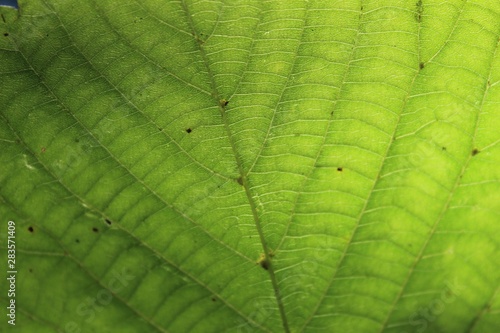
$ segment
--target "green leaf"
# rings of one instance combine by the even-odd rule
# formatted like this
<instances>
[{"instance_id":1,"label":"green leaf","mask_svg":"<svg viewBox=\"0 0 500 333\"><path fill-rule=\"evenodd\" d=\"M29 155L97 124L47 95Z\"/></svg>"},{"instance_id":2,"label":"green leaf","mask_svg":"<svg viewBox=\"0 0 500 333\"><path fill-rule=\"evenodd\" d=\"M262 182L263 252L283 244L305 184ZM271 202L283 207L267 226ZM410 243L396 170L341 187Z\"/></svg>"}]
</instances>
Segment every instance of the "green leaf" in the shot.
<instances>
[{"instance_id":1,"label":"green leaf","mask_svg":"<svg viewBox=\"0 0 500 333\"><path fill-rule=\"evenodd\" d=\"M9 220L15 222L15 297L7 296L12 284L1 283L2 330L10 328L7 305L15 298L15 332L395 332L442 332L495 333L500 325L500 205L500 2L484 0L284 1L230 0L104 1L20 0L19 10L0 6L0 200L2 271L8 272Z\"/></svg>"}]
</instances>

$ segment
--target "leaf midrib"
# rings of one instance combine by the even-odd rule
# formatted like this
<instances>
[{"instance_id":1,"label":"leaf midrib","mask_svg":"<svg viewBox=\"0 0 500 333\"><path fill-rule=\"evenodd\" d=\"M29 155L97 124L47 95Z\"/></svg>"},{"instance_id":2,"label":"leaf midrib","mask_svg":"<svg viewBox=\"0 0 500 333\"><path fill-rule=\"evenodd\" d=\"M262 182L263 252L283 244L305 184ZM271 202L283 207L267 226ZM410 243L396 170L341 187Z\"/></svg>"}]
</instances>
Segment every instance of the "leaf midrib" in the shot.
<instances>
[{"instance_id":1,"label":"leaf midrib","mask_svg":"<svg viewBox=\"0 0 500 333\"><path fill-rule=\"evenodd\" d=\"M212 91L212 95L221 115L222 120L238 169L247 200L251 209L253 218L264 253L264 259L268 264L267 270L270 276L275 298L278 306L283 327L285 333L289 333L290 331L278 283L275 274L270 254L270 250L268 246L264 235L256 205L250 190L247 175L243 167L241 156L238 152L234 139L234 136L229 126L229 122L225 111L226 105L222 101L224 100L218 90L214 75L211 69L207 55L203 46L199 39L195 38L195 42L198 47L201 56L209 78ZM185 0L180 0L187 20L194 36L198 36L194 24L191 14Z\"/></svg>"}]
</instances>

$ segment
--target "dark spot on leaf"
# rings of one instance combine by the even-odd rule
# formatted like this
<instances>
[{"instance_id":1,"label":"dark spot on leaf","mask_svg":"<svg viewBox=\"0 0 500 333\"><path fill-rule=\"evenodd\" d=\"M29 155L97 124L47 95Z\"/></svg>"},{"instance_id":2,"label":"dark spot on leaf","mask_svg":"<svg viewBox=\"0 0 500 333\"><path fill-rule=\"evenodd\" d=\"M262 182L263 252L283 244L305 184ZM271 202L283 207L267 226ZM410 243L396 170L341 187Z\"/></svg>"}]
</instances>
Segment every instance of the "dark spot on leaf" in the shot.
<instances>
[{"instance_id":1,"label":"dark spot on leaf","mask_svg":"<svg viewBox=\"0 0 500 333\"><path fill-rule=\"evenodd\" d=\"M159 131L163 131L163 129L162 128L158 128Z\"/></svg>"},{"instance_id":2,"label":"dark spot on leaf","mask_svg":"<svg viewBox=\"0 0 500 333\"><path fill-rule=\"evenodd\" d=\"M9 35L9 33L4 33L3 36L8 37Z\"/></svg>"},{"instance_id":3,"label":"dark spot on leaf","mask_svg":"<svg viewBox=\"0 0 500 333\"><path fill-rule=\"evenodd\" d=\"M243 180L242 176L241 176L237 178L237 181L239 185L243 185Z\"/></svg>"},{"instance_id":4,"label":"dark spot on leaf","mask_svg":"<svg viewBox=\"0 0 500 333\"><path fill-rule=\"evenodd\" d=\"M226 99L221 99L220 101L220 105L224 107L228 105L229 101L225 100Z\"/></svg>"},{"instance_id":5,"label":"dark spot on leaf","mask_svg":"<svg viewBox=\"0 0 500 333\"><path fill-rule=\"evenodd\" d=\"M42 147L41 150L42 153L45 153L46 152L46 148L44 147Z\"/></svg>"},{"instance_id":6,"label":"dark spot on leaf","mask_svg":"<svg viewBox=\"0 0 500 333\"><path fill-rule=\"evenodd\" d=\"M33 269L31 268L29 268L29 272L32 273L33 271Z\"/></svg>"},{"instance_id":7,"label":"dark spot on leaf","mask_svg":"<svg viewBox=\"0 0 500 333\"><path fill-rule=\"evenodd\" d=\"M360 10L363 11L364 7L362 6L361 5Z\"/></svg>"},{"instance_id":8,"label":"dark spot on leaf","mask_svg":"<svg viewBox=\"0 0 500 333\"><path fill-rule=\"evenodd\" d=\"M332 110L330 113L331 117L332 116L334 112Z\"/></svg>"},{"instance_id":9,"label":"dark spot on leaf","mask_svg":"<svg viewBox=\"0 0 500 333\"><path fill-rule=\"evenodd\" d=\"M476 155L481 152L476 148L474 148L471 153L473 157L474 156Z\"/></svg>"},{"instance_id":10,"label":"dark spot on leaf","mask_svg":"<svg viewBox=\"0 0 500 333\"><path fill-rule=\"evenodd\" d=\"M28 231L31 233L35 232L34 231L34 229L31 225L29 228L28 226Z\"/></svg>"},{"instance_id":11,"label":"dark spot on leaf","mask_svg":"<svg viewBox=\"0 0 500 333\"><path fill-rule=\"evenodd\" d=\"M77 143L80 141L77 137L75 140L76 144Z\"/></svg>"},{"instance_id":12,"label":"dark spot on leaf","mask_svg":"<svg viewBox=\"0 0 500 333\"><path fill-rule=\"evenodd\" d=\"M338 167L337 170L337 171L342 172L343 170L343 168L342 167Z\"/></svg>"},{"instance_id":13,"label":"dark spot on leaf","mask_svg":"<svg viewBox=\"0 0 500 333\"><path fill-rule=\"evenodd\" d=\"M77 243L80 243L80 240L79 239L75 239L76 244Z\"/></svg>"},{"instance_id":14,"label":"dark spot on leaf","mask_svg":"<svg viewBox=\"0 0 500 333\"><path fill-rule=\"evenodd\" d=\"M420 62L419 64L419 68L422 69L424 69L425 65L425 63L424 62Z\"/></svg>"},{"instance_id":15,"label":"dark spot on leaf","mask_svg":"<svg viewBox=\"0 0 500 333\"><path fill-rule=\"evenodd\" d=\"M416 7L415 18L419 24L422 20L423 9L423 5L422 0L418 0L420 1L416 2Z\"/></svg>"},{"instance_id":16,"label":"dark spot on leaf","mask_svg":"<svg viewBox=\"0 0 500 333\"><path fill-rule=\"evenodd\" d=\"M99 231L98 228L94 227L92 229L93 232L97 233Z\"/></svg>"},{"instance_id":17,"label":"dark spot on leaf","mask_svg":"<svg viewBox=\"0 0 500 333\"><path fill-rule=\"evenodd\" d=\"M259 258L256 263L257 264L259 264L263 269L268 270L270 266L269 258L263 253L261 253Z\"/></svg>"},{"instance_id":18,"label":"dark spot on leaf","mask_svg":"<svg viewBox=\"0 0 500 333\"><path fill-rule=\"evenodd\" d=\"M186 129L187 134L188 133L191 133L193 131L191 130L193 129L190 128Z\"/></svg>"},{"instance_id":19,"label":"dark spot on leaf","mask_svg":"<svg viewBox=\"0 0 500 333\"><path fill-rule=\"evenodd\" d=\"M448 149L446 147L442 147L442 150L445 151Z\"/></svg>"},{"instance_id":20,"label":"dark spot on leaf","mask_svg":"<svg viewBox=\"0 0 500 333\"><path fill-rule=\"evenodd\" d=\"M105 222L109 225L113 224L112 223L112 221L108 219L105 219Z\"/></svg>"},{"instance_id":21,"label":"dark spot on leaf","mask_svg":"<svg viewBox=\"0 0 500 333\"><path fill-rule=\"evenodd\" d=\"M217 299L214 297L212 297L211 300L212 302L216 302Z\"/></svg>"}]
</instances>

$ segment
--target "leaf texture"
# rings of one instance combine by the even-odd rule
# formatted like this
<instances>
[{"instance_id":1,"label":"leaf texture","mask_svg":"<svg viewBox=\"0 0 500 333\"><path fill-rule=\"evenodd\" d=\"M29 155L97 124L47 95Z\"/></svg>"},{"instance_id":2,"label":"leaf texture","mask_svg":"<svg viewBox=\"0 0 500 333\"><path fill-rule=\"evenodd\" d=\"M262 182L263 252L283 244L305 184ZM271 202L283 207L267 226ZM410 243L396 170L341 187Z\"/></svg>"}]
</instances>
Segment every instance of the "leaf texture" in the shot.
<instances>
[{"instance_id":1,"label":"leaf texture","mask_svg":"<svg viewBox=\"0 0 500 333\"><path fill-rule=\"evenodd\" d=\"M1 247L6 250L7 220L16 221L17 256L17 332L427 332L495 333L500 325L500 51L500 2L487 0L279 1L236 0L98 1L20 1L18 10L0 7L0 187ZM1 284L2 297L9 286Z\"/></svg>"}]
</instances>

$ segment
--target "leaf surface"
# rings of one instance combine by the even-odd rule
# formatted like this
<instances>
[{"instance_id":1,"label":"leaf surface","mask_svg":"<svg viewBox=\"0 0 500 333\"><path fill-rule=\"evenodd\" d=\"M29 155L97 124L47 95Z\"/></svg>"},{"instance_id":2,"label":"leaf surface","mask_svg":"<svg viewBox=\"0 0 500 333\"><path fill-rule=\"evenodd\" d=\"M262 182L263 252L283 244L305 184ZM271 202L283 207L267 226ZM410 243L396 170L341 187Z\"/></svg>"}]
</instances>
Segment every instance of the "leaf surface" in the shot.
<instances>
[{"instance_id":1,"label":"leaf surface","mask_svg":"<svg viewBox=\"0 0 500 333\"><path fill-rule=\"evenodd\" d=\"M20 1L19 10L0 7L0 186L1 248L7 249L7 220L16 222L16 331L23 332L442 332L494 333L500 325L500 111L500 2L483 0L363 1L233 1L52 1ZM9 300L2 297L0 303L5 310ZM6 295L9 287L2 283L1 294Z\"/></svg>"}]
</instances>

